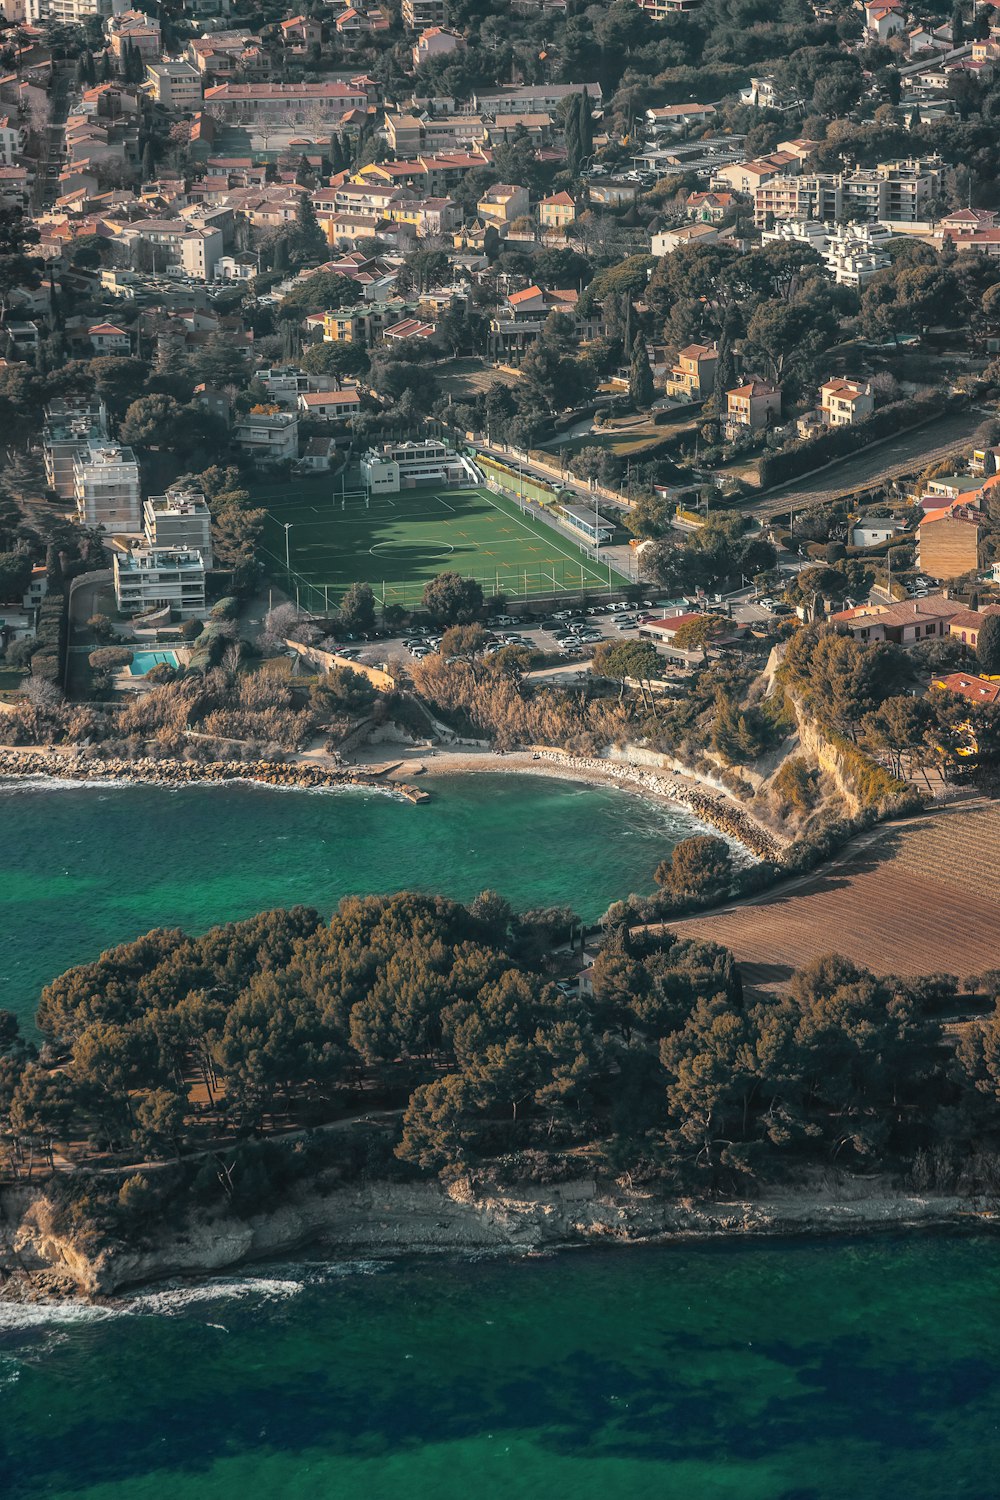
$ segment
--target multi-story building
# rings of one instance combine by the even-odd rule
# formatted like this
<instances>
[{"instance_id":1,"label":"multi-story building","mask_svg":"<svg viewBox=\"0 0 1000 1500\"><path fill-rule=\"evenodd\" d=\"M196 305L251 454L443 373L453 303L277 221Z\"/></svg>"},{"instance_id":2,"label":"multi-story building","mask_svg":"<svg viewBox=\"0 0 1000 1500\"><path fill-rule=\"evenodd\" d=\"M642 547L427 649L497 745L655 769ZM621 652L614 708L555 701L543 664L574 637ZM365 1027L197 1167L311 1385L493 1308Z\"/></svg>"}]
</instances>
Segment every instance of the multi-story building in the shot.
<instances>
[{"instance_id":1,"label":"multi-story building","mask_svg":"<svg viewBox=\"0 0 1000 1500\"><path fill-rule=\"evenodd\" d=\"M165 549L143 546L124 552L115 552L113 559L114 581L117 607L124 614L133 615L167 607L181 620L204 615L206 606L205 583L205 564L201 553L196 550Z\"/></svg>"},{"instance_id":2,"label":"multi-story building","mask_svg":"<svg viewBox=\"0 0 1000 1500\"><path fill-rule=\"evenodd\" d=\"M566 228L575 221L577 214L577 203L568 191L563 191L543 199L539 205L539 220L542 227L560 230Z\"/></svg>"},{"instance_id":3,"label":"multi-story building","mask_svg":"<svg viewBox=\"0 0 1000 1500\"><path fill-rule=\"evenodd\" d=\"M26 0L26 19L33 24L53 22L75 25L82 25L94 17L107 17L111 15L113 6L112 0Z\"/></svg>"},{"instance_id":4,"label":"multi-story building","mask_svg":"<svg viewBox=\"0 0 1000 1500\"><path fill-rule=\"evenodd\" d=\"M201 107L202 97L202 75L189 61L177 60L147 64L147 79L153 99L168 110L182 113L195 111Z\"/></svg>"},{"instance_id":5,"label":"multi-story building","mask_svg":"<svg viewBox=\"0 0 1000 1500\"><path fill-rule=\"evenodd\" d=\"M943 165L939 157L884 162L871 169L852 169L838 173L817 174L795 177L787 171L754 185L755 222L761 228L771 216L777 222L792 219L835 220L846 217L871 223L914 223L922 219L929 202L937 193ZM731 182L742 169L727 168L717 174Z\"/></svg>"},{"instance_id":6,"label":"multi-story building","mask_svg":"<svg viewBox=\"0 0 1000 1500\"><path fill-rule=\"evenodd\" d=\"M820 388L821 403L820 408L821 417L825 425L833 427L858 424L874 413L874 398L870 382L840 378L827 381Z\"/></svg>"},{"instance_id":7,"label":"multi-story building","mask_svg":"<svg viewBox=\"0 0 1000 1500\"><path fill-rule=\"evenodd\" d=\"M14 165L17 157L24 151L24 131L13 117L3 113L0 117L0 163L5 166L10 167Z\"/></svg>"},{"instance_id":8,"label":"multi-story building","mask_svg":"<svg viewBox=\"0 0 1000 1500\"><path fill-rule=\"evenodd\" d=\"M120 60L129 46L136 48L145 62L160 58L162 46L160 22L155 16L132 10L127 10L113 15L107 20L105 28L111 50Z\"/></svg>"},{"instance_id":9,"label":"multi-story building","mask_svg":"<svg viewBox=\"0 0 1000 1500\"><path fill-rule=\"evenodd\" d=\"M537 340L549 315L554 312L564 313L574 319L579 342L587 342L603 336L605 329L602 310L598 307L584 318L576 313L578 295L574 289L547 290L534 285L508 296L506 303L490 320L489 346L491 359L517 358Z\"/></svg>"},{"instance_id":10,"label":"multi-story building","mask_svg":"<svg viewBox=\"0 0 1000 1500\"><path fill-rule=\"evenodd\" d=\"M205 90L204 106L219 122L227 125L272 126L313 126L327 132L353 110L367 111L368 93L363 89L335 81L322 83L241 83L225 82Z\"/></svg>"},{"instance_id":11,"label":"multi-story building","mask_svg":"<svg viewBox=\"0 0 1000 1500\"><path fill-rule=\"evenodd\" d=\"M362 471L369 494L390 494L422 484L459 485L477 485L484 482L481 472L472 460L456 452L445 443L434 438L418 442L386 443L365 452L361 462Z\"/></svg>"},{"instance_id":12,"label":"multi-story building","mask_svg":"<svg viewBox=\"0 0 1000 1500\"><path fill-rule=\"evenodd\" d=\"M982 539L983 527L981 513L973 506L956 502L943 509L926 512L917 531L918 547L917 566L932 578L944 581L960 577L979 568L982 562Z\"/></svg>"},{"instance_id":13,"label":"multi-story building","mask_svg":"<svg viewBox=\"0 0 1000 1500\"><path fill-rule=\"evenodd\" d=\"M206 571L213 567L213 550L210 513L204 495L191 491L171 489L165 495L147 497L143 505L144 531L148 547L155 550L197 551L201 554Z\"/></svg>"},{"instance_id":14,"label":"multi-story building","mask_svg":"<svg viewBox=\"0 0 1000 1500\"><path fill-rule=\"evenodd\" d=\"M234 429L234 441L260 466L265 467L296 460L299 454L298 439L298 416L288 411L270 412L252 411L238 419Z\"/></svg>"},{"instance_id":15,"label":"multi-story building","mask_svg":"<svg viewBox=\"0 0 1000 1500\"><path fill-rule=\"evenodd\" d=\"M447 0L402 0L402 18L404 27L409 31L421 32L430 27L444 25L447 20Z\"/></svg>"},{"instance_id":16,"label":"multi-story building","mask_svg":"<svg viewBox=\"0 0 1000 1500\"><path fill-rule=\"evenodd\" d=\"M743 385L727 392L727 404L726 425L731 430L762 430L771 426L780 418L782 402L781 387L759 377L751 376Z\"/></svg>"},{"instance_id":17,"label":"multi-story building","mask_svg":"<svg viewBox=\"0 0 1000 1500\"><path fill-rule=\"evenodd\" d=\"M691 401L704 401L713 393L718 356L717 343L705 346L693 344L679 351L676 363L669 372L667 378L667 393L676 398Z\"/></svg>"},{"instance_id":18,"label":"multi-story building","mask_svg":"<svg viewBox=\"0 0 1000 1500\"><path fill-rule=\"evenodd\" d=\"M74 466L77 458L86 453L90 445L106 443L108 436L107 411L103 401L98 398L68 397L53 401L46 410L42 444L47 487L66 500L75 496Z\"/></svg>"},{"instance_id":19,"label":"multi-story building","mask_svg":"<svg viewBox=\"0 0 1000 1500\"><path fill-rule=\"evenodd\" d=\"M139 465L131 448L109 443L90 442L74 461L74 492L79 523L115 532L137 533L141 530L142 518Z\"/></svg>"},{"instance_id":20,"label":"multi-story building","mask_svg":"<svg viewBox=\"0 0 1000 1500\"><path fill-rule=\"evenodd\" d=\"M501 183L490 187L477 204L477 212L481 218L497 225L508 224L527 214L530 201L528 190L524 186L506 183Z\"/></svg>"},{"instance_id":21,"label":"multi-story building","mask_svg":"<svg viewBox=\"0 0 1000 1500\"><path fill-rule=\"evenodd\" d=\"M572 95L585 92L595 106L600 106L603 97L600 83L557 84L545 83L517 86L478 95L473 100L474 110L493 120L505 115L520 115L550 113L557 110Z\"/></svg>"}]
</instances>

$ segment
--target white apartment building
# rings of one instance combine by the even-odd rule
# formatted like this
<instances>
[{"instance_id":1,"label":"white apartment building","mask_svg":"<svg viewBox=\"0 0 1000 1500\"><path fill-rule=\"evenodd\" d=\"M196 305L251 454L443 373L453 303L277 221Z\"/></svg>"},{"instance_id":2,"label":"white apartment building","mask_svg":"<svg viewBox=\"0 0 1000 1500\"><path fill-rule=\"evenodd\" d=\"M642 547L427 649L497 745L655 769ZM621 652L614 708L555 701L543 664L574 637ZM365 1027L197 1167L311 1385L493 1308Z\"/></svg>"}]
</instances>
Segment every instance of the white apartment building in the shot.
<instances>
[{"instance_id":1,"label":"white apartment building","mask_svg":"<svg viewBox=\"0 0 1000 1500\"><path fill-rule=\"evenodd\" d=\"M234 440L258 465L266 467L289 461L296 461L299 455L298 434L298 418L296 413L284 412L251 412L237 419L234 431Z\"/></svg>"},{"instance_id":2,"label":"white apartment building","mask_svg":"<svg viewBox=\"0 0 1000 1500\"><path fill-rule=\"evenodd\" d=\"M185 60L147 63L147 86L154 100L165 108L178 112L192 112L200 109L202 100L202 78L197 68Z\"/></svg>"},{"instance_id":3,"label":"white apartment building","mask_svg":"<svg viewBox=\"0 0 1000 1500\"><path fill-rule=\"evenodd\" d=\"M826 271L838 284L861 288L878 272L892 263L887 250L892 238L892 232L883 226L864 223L842 225L824 224L810 220L782 221L772 230L764 230L761 243L801 243L816 251L823 258Z\"/></svg>"},{"instance_id":4,"label":"white apartment building","mask_svg":"<svg viewBox=\"0 0 1000 1500\"><path fill-rule=\"evenodd\" d=\"M391 494L426 483L460 486L482 484L484 478L475 463L438 440L430 439L423 441L387 443L367 451L361 461L362 472L370 495Z\"/></svg>"},{"instance_id":5,"label":"white apartment building","mask_svg":"<svg viewBox=\"0 0 1000 1500\"><path fill-rule=\"evenodd\" d=\"M108 443L90 442L74 461L74 496L80 523L115 532L136 533L141 532L142 518L139 465L131 448Z\"/></svg>"},{"instance_id":6,"label":"white apartment building","mask_svg":"<svg viewBox=\"0 0 1000 1500\"><path fill-rule=\"evenodd\" d=\"M26 20L35 24L42 24L46 22L56 22L75 25L81 25L94 16L107 17L111 15L113 10L113 0L25 0Z\"/></svg>"},{"instance_id":7,"label":"white apartment building","mask_svg":"<svg viewBox=\"0 0 1000 1500\"><path fill-rule=\"evenodd\" d=\"M97 398L70 397L54 400L46 410L43 432L43 453L47 487L64 499L72 499L75 495L74 465L78 457L85 454L90 444L104 444L108 437L107 412L103 401Z\"/></svg>"},{"instance_id":8,"label":"white apartment building","mask_svg":"<svg viewBox=\"0 0 1000 1500\"><path fill-rule=\"evenodd\" d=\"M14 165L16 159L22 152L24 148L24 132L14 119L7 114L0 116L0 163L5 166L10 167Z\"/></svg>"},{"instance_id":9,"label":"white apartment building","mask_svg":"<svg viewBox=\"0 0 1000 1500\"><path fill-rule=\"evenodd\" d=\"M131 551L114 554L113 563L116 600L119 610L125 614L141 614L153 609L168 607L181 619L193 618L204 614L206 606L205 583L205 565L200 551L139 547Z\"/></svg>"},{"instance_id":10,"label":"white apartment building","mask_svg":"<svg viewBox=\"0 0 1000 1500\"><path fill-rule=\"evenodd\" d=\"M147 497L143 505L144 532L149 548L153 550L196 551L201 554L206 571L213 567L213 554L210 513L203 494L173 489L163 495Z\"/></svg>"}]
</instances>

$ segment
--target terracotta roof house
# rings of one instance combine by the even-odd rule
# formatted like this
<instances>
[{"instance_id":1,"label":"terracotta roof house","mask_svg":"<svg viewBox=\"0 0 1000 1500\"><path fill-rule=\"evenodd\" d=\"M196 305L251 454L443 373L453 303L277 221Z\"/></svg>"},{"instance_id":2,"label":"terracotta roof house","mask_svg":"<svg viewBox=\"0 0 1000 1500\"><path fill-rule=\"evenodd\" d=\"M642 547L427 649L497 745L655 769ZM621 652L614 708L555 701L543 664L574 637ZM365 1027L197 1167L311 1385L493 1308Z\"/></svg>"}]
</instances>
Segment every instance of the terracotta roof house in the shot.
<instances>
[{"instance_id":1,"label":"terracotta roof house","mask_svg":"<svg viewBox=\"0 0 1000 1500\"><path fill-rule=\"evenodd\" d=\"M972 702L987 704L993 704L1000 701L1000 681L985 678L971 674L953 673L932 682L933 688L958 694Z\"/></svg>"}]
</instances>

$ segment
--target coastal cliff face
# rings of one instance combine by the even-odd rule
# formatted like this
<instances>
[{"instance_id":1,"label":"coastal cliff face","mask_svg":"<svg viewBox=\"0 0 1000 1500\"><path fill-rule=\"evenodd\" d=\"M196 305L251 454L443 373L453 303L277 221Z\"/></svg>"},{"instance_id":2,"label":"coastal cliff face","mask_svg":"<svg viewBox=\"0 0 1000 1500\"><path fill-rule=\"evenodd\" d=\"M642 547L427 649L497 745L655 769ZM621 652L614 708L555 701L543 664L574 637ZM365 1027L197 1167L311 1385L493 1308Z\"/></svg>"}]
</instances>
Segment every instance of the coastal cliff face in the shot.
<instances>
[{"instance_id":1,"label":"coastal cliff face","mask_svg":"<svg viewBox=\"0 0 1000 1500\"><path fill-rule=\"evenodd\" d=\"M708 1201L668 1198L641 1190L602 1191L592 1179L543 1189L478 1192L465 1179L445 1188L437 1183L406 1185L388 1183L338 1189L327 1194L302 1192L271 1212L250 1218L192 1217L140 1245L109 1244L93 1250L53 1228L53 1211L42 1187L6 1189L0 1199L0 1275L18 1297L50 1293L89 1296L113 1295L121 1289L170 1277L207 1275L314 1245L349 1254L470 1252L484 1249L543 1250L590 1242L635 1243L678 1236L813 1234L944 1223L971 1216L988 1223L993 1215L989 1203L950 1196L904 1194L885 1183L841 1181L821 1191L776 1194L758 1200Z\"/></svg>"}]
</instances>

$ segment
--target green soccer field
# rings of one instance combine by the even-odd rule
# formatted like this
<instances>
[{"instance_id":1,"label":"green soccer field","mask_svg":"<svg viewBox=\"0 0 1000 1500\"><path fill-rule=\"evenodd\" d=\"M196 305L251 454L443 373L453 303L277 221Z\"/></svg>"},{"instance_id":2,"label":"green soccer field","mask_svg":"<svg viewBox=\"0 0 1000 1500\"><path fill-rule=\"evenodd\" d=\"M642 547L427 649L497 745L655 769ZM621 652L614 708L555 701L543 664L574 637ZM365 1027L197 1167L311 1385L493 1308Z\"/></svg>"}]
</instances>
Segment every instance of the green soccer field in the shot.
<instances>
[{"instance_id":1,"label":"green soccer field","mask_svg":"<svg viewBox=\"0 0 1000 1500\"><path fill-rule=\"evenodd\" d=\"M372 496L367 506L361 492L341 497L333 479L326 475L254 486L254 503L268 510L263 539L264 560L277 578L286 576L286 523L289 584L300 589L300 603L313 610L334 605L352 582L368 581L381 602L412 607L419 604L425 582L446 570L477 579L487 596L500 592L510 598L527 598L623 588L628 581L592 557L592 550L563 535L507 499L484 488L449 490L415 489L388 496Z\"/></svg>"}]
</instances>

